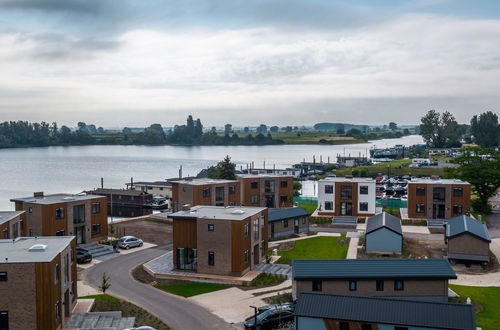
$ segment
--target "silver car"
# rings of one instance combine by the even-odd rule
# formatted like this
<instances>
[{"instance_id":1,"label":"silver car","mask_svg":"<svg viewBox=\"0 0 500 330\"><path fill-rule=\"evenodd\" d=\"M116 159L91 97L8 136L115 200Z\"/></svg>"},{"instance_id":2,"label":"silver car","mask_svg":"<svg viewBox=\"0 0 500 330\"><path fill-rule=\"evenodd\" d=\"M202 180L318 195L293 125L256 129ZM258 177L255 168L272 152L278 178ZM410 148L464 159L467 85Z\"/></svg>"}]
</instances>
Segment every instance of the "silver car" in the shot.
<instances>
[{"instance_id":1,"label":"silver car","mask_svg":"<svg viewBox=\"0 0 500 330\"><path fill-rule=\"evenodd\" d=\"M140 239L133 236L123 236L125 237L120 238L118 242L118 246L121 248L129 250L128 249L131 247L140 247L143 245L143 241Z\"/></svg>"}]
</instances>

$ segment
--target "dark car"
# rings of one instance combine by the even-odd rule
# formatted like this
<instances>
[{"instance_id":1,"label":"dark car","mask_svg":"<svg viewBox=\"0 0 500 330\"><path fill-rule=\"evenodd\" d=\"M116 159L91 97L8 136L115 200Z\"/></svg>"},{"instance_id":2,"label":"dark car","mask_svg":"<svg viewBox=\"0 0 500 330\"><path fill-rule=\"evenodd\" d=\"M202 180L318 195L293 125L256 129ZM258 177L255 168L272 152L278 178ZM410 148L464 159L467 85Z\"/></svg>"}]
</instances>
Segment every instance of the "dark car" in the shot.
<instances>
[{"instance_id":1,"label":"dark car","mask_svg":"<svg viewBox=\"0 0 500 330\"><path fill-rule=\"evenodd\" d=\"M286 305L282 306L277 305L260 313L256 317L254 316L247 318L244 323L245 329L259 330L272 329L280 328L281 327L294 322L294 310L293 305Z\"/></svg>"},{"instance_id":2,"label":"dark car","mask_svg":"<svg viewBox=\"0 0 500 330\"><path fill-rule=\"evenodd\" d=\"M91 252L83 248L77 247L76 250L76 259L77 263L82 263L91 262L92 260L92 256Z\"/></svg>"}]
</instances>

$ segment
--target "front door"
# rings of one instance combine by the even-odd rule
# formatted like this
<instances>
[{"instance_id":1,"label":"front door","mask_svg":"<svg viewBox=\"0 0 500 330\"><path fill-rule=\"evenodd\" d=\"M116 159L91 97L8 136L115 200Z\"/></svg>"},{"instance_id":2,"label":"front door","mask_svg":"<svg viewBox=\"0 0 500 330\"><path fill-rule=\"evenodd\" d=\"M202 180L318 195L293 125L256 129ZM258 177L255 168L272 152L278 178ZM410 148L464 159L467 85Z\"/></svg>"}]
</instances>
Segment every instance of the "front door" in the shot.
<instances>
[{"instance_id":1,"label":"front door","mask_svg":"<svg viewBox=\"0 0 500 330\"><path fill-rule=\"evenodd\" d=\"M434 204L433 207L433 219L444 219L445 217L445 205L443 204Z\"/></svg>"},{"instance_id":2,"label":"front door","mask_svg":"<svg viewBox=\"0 0 500 330\"><path fill-rule=\"evenodd\" d=\"M8 330L9 328L8 316L8 312L6 311L0 311L0 330Z\"/></svg>"},{"instance_id":3,"label":"front door","mask_svg":"<svg viewBox=\"0 0 500 330\"><path fill-rule=\"evenodd\" d=\"M254 265L256 265L260 264L260 257L259 244L256 244L254 247Z\"/></svg>"},{"instance_id":4,"label":"front door","mask_svg":"<svg viewBox=\"0 0 500 330\"><path fill-rule=\"evenodd\" d=\"M68 318L70 317L70 302L69 289L65 291L64 298L64 307L65 317Z\"/></svg>"},{"instance_id":5,"label":"front door","mask_svg":"<svg viewBox=\"0 0 500 330\"><path fill-rule=\"evenodd\" d=\"M85 227L83 226L79 226L81 227L75 227L75 231L76 241L77 244L84 244L85 242Z\"/></svg>"},{"instance_id":6,"label":"front door","mask_svg":"<svg viewBox=\"0 0 500 330\"><path fill-rule=\"evenodd\" d=\"M299 233L299 221L300 220L296 219L294 221L294 233L297 234Z\"/></svg>"},{"instance_id":7,"label":"front door","mask_svg":"<svg viewBox=\"0 0 500 330\"><path fill-rule=\"evenodd\" d=\"M348 216L352 215L352 203L348 202L345 202L341 203L341 215L344 216Z\"/></svg>"}]
</instances>

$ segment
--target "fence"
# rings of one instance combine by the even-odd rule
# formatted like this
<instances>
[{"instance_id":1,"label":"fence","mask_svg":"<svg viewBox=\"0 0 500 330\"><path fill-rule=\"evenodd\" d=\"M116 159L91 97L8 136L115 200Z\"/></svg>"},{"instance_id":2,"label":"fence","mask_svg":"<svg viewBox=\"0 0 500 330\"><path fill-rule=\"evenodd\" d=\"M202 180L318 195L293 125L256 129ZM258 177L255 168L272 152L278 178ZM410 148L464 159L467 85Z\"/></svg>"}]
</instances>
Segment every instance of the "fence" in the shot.
<instances>
[{"instance_id":1,"label":"fence","mask_svg":"<svg viewBox=\"0 0 500 330\"><path fill-rule=\"evenodd\" d=\"M400 200L394 199L383 199L379 200L376 200L376 207L389 208L399 209L402 208L407 208L407 201Z\"/></svg>"},{"instance_id":2,"label":"fence","mask_svg":"<svg viewBox=\"0 0 500 330\"><path fill-rule=\"evenodd\" d=\"M304 204L313 205L317 205L318 200L317 199L316 197L304 197L296 196L298 197L293 197L293 201L298 204Z\"/></svg>"}]
</instances>

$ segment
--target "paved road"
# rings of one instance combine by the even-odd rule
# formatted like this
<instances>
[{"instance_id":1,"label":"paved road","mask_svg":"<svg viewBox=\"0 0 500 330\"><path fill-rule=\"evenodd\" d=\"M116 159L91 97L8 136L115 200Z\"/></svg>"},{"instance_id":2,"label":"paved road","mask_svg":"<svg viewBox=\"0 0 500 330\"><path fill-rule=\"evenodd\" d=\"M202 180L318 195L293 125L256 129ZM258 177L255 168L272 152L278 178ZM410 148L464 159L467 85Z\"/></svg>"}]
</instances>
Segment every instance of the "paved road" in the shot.
<instances>
[{"instance_id":1,"label":"paved road","mask_svg":"<svg viewBox=\"0 0 500 330\"><path fill-rule=\"evenodd\" d=\"M87 271L85 275L85 281L95 287L99 287L104 271L110 276L111 287L108 293L131 302L147 310L176 330L211 329L236 329L202 307L184 298L177 296L168 294L145 284L135 281L131 276L129 271L139 264L146 262L163 254L171 248L171 246L161 246L140 251L108 260L98 264Z\"/></svg>"},{"instance_id":2,"label":"paved road","mask_svg":"<svg viewBox=\"0 0 500 330\"><path fill-rule=\"evenodd\" d=\"M487 226L489 231L492 238L500 238L500 208L498 207L493 207L493 211L492 214L488 215L487 218ZM500 194L496 195L490 199L490 203L494 206L500 204Z\"/></svg>"}]
</instances>

